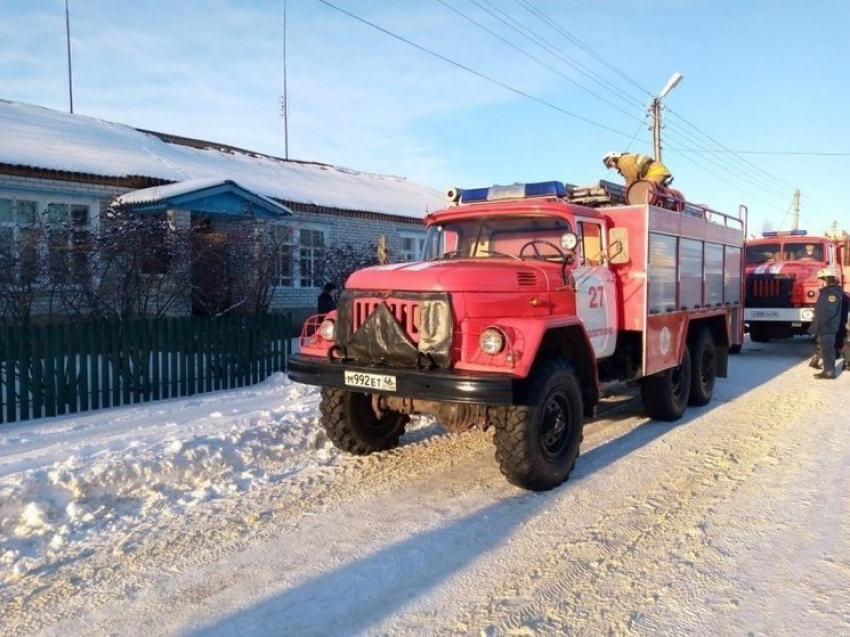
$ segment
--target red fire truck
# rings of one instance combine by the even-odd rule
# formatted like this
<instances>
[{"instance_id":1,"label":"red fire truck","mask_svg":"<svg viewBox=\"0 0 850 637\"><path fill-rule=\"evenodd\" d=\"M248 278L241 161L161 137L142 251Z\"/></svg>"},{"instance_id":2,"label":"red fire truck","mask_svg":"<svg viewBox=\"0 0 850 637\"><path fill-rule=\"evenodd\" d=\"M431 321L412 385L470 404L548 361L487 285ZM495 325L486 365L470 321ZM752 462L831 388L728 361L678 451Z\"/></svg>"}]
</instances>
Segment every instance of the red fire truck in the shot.
<instances>
[{"instance_id":1,"label":"red fire truck","mask_svg":"<svg viewBox=\"0 0 850 637\"><path fill-rule=\"evenodd\" d=\"M306 321L298 353L290 358L289 378L322 387L320 409L327 434L338 448L360 455L396 447L412 413L431 413L448 431L495 427L496 460L509 482L531 490L547 490L566 480L578 456L584 418L593 415L601 392L614 383L638 383L647 415L667 422L680 418L687 405L705 405L711 400L716 376L726 377L729 350L739 350L743 337L743 219L653 195L658 204L628 204L603 182L595 189L568 188L558 181L450 191L451 206L426 216L427 246L423 261L378 266L354 272L347 281L336 312Z\"/></svg>"},{"instance_id":2,"label":"red fire truck","mask_svg":"<svg viewBox=\"0 0 850 637\"><path fill-rule=\"evenodd\" d=\"M804 229L790 231L764 232L762 238L746 241L745 289L745 325L753 342L766 342L773 338L789 338L795 335L806 334L813 317L815 304L821 283L817 277L819 269L828 268L833 270L846 291L850 292L850 240L808 235Z\"/></svg>"}]
</instances>

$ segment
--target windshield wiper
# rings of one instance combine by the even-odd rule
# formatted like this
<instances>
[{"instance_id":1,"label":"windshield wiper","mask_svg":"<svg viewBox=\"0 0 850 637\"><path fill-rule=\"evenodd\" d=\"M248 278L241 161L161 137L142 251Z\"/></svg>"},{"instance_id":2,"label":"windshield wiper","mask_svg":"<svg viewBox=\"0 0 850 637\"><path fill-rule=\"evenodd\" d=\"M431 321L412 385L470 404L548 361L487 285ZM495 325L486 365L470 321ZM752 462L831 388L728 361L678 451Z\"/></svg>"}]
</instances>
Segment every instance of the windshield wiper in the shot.
<instances>
[{"instance_id":1,"label":"windshield wiper","mask_svg":"<svg viewBox=\"0 0 850 637\"><path fill-rule=\"evenodd\" d=\"M440 255L437 255L428 260L438 260L449 259L466 256L466 250L454 250L446 252Z\"/></svg>"}]
</instances>

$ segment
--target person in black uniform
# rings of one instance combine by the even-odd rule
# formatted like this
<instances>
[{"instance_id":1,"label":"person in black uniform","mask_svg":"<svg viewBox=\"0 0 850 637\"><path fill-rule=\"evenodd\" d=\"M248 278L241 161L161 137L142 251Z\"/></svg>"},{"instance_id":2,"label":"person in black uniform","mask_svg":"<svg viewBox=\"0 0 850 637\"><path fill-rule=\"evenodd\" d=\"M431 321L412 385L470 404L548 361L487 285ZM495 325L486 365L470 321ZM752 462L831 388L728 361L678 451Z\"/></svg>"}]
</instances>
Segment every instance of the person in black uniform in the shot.
<instances>
[{"instance_id":1,"label":"person in black uniform","mask_svg":"<svg viewBox=\"0 0 850 637\"><path fill-rule=\"evenodd\" d=\"M335 284L331 282L329 282L324 285L323 290L318 296L317 301L317 314L326 314L331 311L336 309L336 302L332 294L337 288Z\"/></svg>"},{"instance_id":2,"label":"person in black uniform","mask_svg":"<svg viewBox=\"0 0 850 637\"><path fill-rule=\"evenodd\" d=\"M850 331L848 331L848 314L850 314L850 294L844 291L839 329L836 335L835 346L836 361L840 359L843 361L842 370L850 370ZM821 355L820 342L815 338L814 350L812 358L810 359L809 366L817 369L821 369Z\"/></svg>"},{"instance_id":3,"label":"person in black uniform","mask_svg":"<svg viewBox=\"0 0 850 637\"><path fill-rule=\"evenodd\" d=\"M835 275L831 270L824 268L819 271L818 278L823 280L825 284L820 290L814 310L814 318L807 332L816 336L819 346L820 354L823 358L823 370L814 376L819 379L834 379L835 375L836 341L841 324L844 295Z\"/></svg>"}]
</instances>

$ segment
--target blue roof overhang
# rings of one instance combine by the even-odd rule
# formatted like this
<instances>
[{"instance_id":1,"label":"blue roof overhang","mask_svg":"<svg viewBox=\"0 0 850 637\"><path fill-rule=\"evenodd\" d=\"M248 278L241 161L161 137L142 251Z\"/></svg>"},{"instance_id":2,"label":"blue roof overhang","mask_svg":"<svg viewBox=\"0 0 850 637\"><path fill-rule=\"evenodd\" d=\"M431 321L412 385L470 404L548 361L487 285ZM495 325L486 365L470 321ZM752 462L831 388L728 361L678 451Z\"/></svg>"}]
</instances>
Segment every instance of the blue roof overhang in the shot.
<instances>
[{"instance_id":1,"label":"blue roof overhang","mask_svg":"<svg viewBox=\"0 0 850 637\"><path fill-rule=\"evenodd\" d=\"M195 214L215 216L249 216L275 219L292 215L291 209L269 198L252 192L230 180L224 180L218 183L194 187L191 181L150 188L129 193L120 197L113 203L114 207L133 212L151 214L162 213L170 209L188 210Z\"/></svg>"}]
</instances>

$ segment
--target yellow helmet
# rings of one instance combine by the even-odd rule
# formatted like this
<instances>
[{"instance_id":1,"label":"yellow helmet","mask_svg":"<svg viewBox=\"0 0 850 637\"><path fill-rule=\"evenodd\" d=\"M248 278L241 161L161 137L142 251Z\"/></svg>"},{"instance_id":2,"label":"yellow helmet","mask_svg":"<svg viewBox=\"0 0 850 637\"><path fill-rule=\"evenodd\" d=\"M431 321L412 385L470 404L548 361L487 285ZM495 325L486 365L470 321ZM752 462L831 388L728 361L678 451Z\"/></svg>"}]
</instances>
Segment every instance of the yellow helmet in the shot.
<instances>
[{"instance_id":1,"label":"yellow helmet","mask_svg":"<svg viewBox=\"0 0 850 637\"><path fill-rule=\"evenodd\" d=\"M818 279L837 278L836 272L831 268L821 268L818 272L817 277Z\"/></svg>"}]
</instances>

